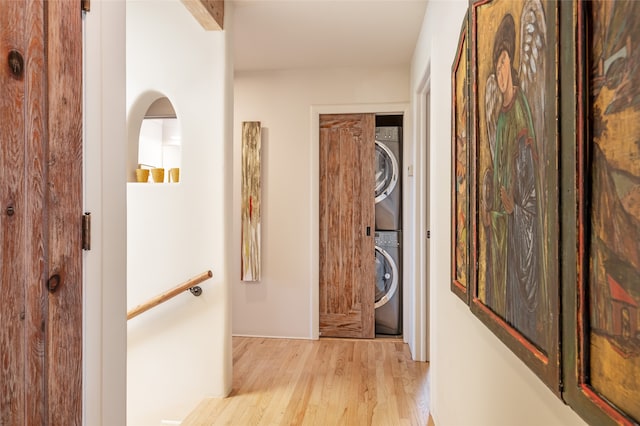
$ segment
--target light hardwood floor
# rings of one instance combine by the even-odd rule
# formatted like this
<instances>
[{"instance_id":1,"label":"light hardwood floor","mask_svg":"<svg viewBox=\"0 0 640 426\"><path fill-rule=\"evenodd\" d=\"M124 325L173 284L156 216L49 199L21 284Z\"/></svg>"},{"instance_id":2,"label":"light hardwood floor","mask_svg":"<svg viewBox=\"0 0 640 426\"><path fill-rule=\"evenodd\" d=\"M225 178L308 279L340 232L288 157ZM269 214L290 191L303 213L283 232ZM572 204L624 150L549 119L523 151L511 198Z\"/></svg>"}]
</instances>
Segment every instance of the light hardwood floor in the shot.
<instances>
[{"instance_id":1,"label":"light hardwood floor","mask_svg":"<svg viewBox=\"0 0 640 426\"><path fill-rule=\"evenodd\" d=\"M412 361L407 345L396 339L379 338L374 340L344 339L297 340L233 337L233 388L229 397L203 400L182 424L189 426L220 425L321 425L325 426L336 425L427 425L429 413L428 363Z\"/></svg>"}]
</instances>

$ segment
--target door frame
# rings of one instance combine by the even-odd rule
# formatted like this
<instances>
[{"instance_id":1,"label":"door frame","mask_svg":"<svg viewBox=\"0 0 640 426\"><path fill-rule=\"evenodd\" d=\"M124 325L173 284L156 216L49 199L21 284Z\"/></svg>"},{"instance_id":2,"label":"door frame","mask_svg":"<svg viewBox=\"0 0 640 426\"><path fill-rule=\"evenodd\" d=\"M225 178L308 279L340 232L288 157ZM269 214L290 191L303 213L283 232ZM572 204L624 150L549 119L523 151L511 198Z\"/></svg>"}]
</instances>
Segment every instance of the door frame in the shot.
<instances>
[{"instance_id":1,"label":"door frame","mask_svg":"<svg viewBox=\"0 0 640 426\"><path fill-rule=\"evenodd\" d=\"M126 308L126 162L127 154L126 111L125 44L126 2L100 2L91 2L91 11L83 15L83 93L83 124L84 210L92 214L91 251L84 251L83 278L84 309L83 320L83 424L90 425L126 424L126 351L127 339Z\"/></svg>"},{"instance_id":2,"label":"door frame","mask_svg":"<svg viewBox=\"0 0 640 426\"><path fill-rule=\"evenodd\" d=\"M414 229L416 229L415 253L416 265L416 282L420 283L414 296L421 301L416 316L416 334L424 337L416 347L414 359L422 361L430 361L430 338L432 327L430 303L430 241L427 237L430 227L430 171L429 167L431 139L431 127L430 123L431 111L431 86L430 63L428 63L414 94L414 130L415 134L414 143L416 166L416 183L415 192L416 202L415 206L416 212Z\"/></svg>"},{"instance_id":3,"label":"door frame","mask_svg":"<svg viewBox=\"0 0 640 426\"><path fill-rule=\"evenodd\" d=\"M416 221L420 199L418 191L418 177L423 175L417 171L423 168L422 161L419 157L413 135L414 130L410 103L374 103L372 104L312 105L310 109L311 133L310 137L311 143L309 166L311 173L310 190L311 194L310 243L310 282L312 287L310 294L310 328L309 333L312 339L319 339L319 154L319 120L321 114L375 113L380 114L402 114L404 118L403 123L403 167L402 171L403 187L403 255L403 305L404 341L409 344L413 358L417 360L426 360L425 348L427 341L426 324L425 320L427 309L426 290L418 278L417 269L423 262L417 256L423 253L418 246L422 239L416 237Z\"/></svg>"}]
</instances>

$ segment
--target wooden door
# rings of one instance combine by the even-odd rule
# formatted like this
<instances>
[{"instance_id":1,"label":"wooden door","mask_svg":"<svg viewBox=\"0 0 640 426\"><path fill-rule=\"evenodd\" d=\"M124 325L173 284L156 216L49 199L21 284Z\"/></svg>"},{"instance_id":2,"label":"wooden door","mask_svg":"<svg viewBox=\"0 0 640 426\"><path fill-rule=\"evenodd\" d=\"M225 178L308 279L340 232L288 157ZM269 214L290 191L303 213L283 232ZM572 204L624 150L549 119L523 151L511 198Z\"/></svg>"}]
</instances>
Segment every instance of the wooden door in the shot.
<instances>
[{"instance_id":1,"label":"wooden door","mask_svg":"<svg viewBox=\"0 0 640 426\"><path fill-rule=\"evenodd\" d=\"M82 72L82 35L80 2L67 0L34 1L18 0L0 0L0 63L0 86L4 95L0 99L0 425L82 424L82 258L81 223L82 217L82 113L81 102Z\"/></svg>"},{"instance_id":2,"label":"wooden door","mask_svg":"<svg viewBox=\"0 0 640 426\"><path fill-rule=\"evenodd\" d=\"M374 181L375 116L371 114L346 114L342 115L320 115L320 192L319 196L320 246L319 260L320 296L319 307L321 336L374 338L374 289L375 283L374 254Z\"/></svg>"}]
</instances>

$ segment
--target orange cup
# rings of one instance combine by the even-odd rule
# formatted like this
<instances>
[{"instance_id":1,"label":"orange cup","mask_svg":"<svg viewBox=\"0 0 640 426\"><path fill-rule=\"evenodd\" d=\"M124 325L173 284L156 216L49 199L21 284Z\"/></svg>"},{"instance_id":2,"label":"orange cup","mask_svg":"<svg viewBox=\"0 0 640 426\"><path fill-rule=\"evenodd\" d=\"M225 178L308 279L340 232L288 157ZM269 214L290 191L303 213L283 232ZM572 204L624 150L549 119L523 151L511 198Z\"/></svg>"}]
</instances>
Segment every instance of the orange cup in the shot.
<instances>
[{"instance_id":1,"label":"orange cup","mask_svg":"<svg viewBox=\"0 0 640 426\"><path fill-rule=\"evenodd\" d=\"M163 183L164 181L164 168L154 168L150 170L152 178L155 183Z\"/></svg>"},{"instance_id":2,"label":"orange cup","mask_svg":"<svg viewBox=\"0 0 640 426\"><path fill-rule=\"evenodd\" d=\"M179 182L180 170L179 168L172 168L170 169L169 170L169 174L168 179L169 177L169 182L173 182L175 183Z\"/></svg>"},{"instance_id":3,"label":"orange cup","mask_svg":"<svg viewBox=\"0 0 640 426\"><path fill-rule=\"evenodd\" d=\"M136 169L136 178L137 182L148 182L149 174L149 170L147 169Z\"/></svg>"}]
</instances>

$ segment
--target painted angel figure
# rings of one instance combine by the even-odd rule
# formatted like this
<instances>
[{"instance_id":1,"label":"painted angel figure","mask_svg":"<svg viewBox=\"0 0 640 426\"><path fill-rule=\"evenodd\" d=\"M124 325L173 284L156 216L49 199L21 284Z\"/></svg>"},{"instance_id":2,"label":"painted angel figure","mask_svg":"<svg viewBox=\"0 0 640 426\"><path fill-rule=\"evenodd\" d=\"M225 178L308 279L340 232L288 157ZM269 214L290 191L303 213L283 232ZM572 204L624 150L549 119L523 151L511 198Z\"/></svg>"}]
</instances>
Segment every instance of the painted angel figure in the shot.
<instances>
[{"instance_id":1,"label":"painted angel figure","mask_svg":"<svg viewBox=\"0 0 640 426\"><path fill-rule=\"evenodd\" d=\"M546 31L544 10L539 0L526 0L520 20L519 67L515 65L516 31L514 17L510 13L503 16L494 38L492 59L493 73L488 77L484 101L491 162L484 172L482 197L483 223L486 233L486 303L537 346L546 346L542 340L544 323L548 314L544 267L544 218L545 210L543 188L545 169L543 158L544 150L545 61Z\"/></svg>"}]
</instances>

